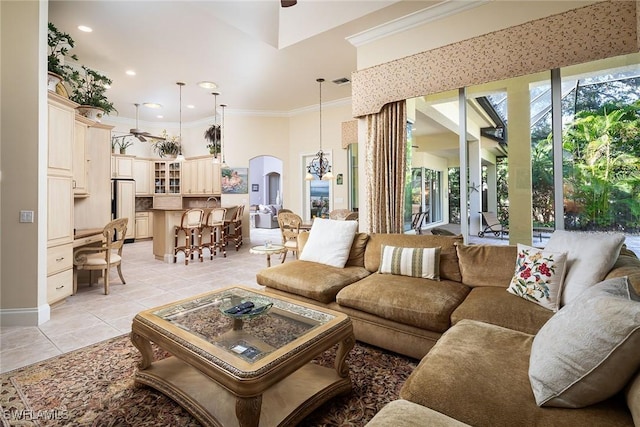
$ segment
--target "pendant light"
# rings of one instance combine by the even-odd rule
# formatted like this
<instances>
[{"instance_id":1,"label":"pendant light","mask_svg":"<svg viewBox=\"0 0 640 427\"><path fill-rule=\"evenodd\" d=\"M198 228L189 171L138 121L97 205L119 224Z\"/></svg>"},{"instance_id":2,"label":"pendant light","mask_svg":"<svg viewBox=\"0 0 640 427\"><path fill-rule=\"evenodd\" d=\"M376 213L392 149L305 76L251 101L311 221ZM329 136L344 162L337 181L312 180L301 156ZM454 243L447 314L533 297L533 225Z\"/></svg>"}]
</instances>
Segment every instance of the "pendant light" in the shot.
<instances>
[{"instance_id":1,"label":"pendant light","mask_svg":"<svg viewBox=\"0 0 640 427\"><path fill-rule=\"evenodd\" d=\"M182 152L182 121L181 123L182 115L182 87L186 84L183 82L179 82L175 83L179 86L179 91L180 95L179 102L179 137L178 141L179 147L179 152L176 158L176 162L184 162L186 159Z\"/></svg>"},{"instance_id":2,"label":"pendant light","mask_svg":"<svg viewBox=\"0 0 640 427\"><path fill-rule=\"evenodd\" d=\"M228 165L226 164L224 150L224 134L225 112L225 108L228 106L225 104L221 104L222 112L221 134L221 147L222 159L221 168L228 168Z\"/></svg>"},{"instance_id":3,"label":"pendant light","mask_svg":"<svg viewBox=\"0 0 640 427\"><path fill-rule=\"evenodd\" d=\"M219 144L221 144L221 127L217 123L217 96L220 94L217 92L210 93L214 96L214 123L212 127L205 132L205 136L207 136L207 132L209 132L209 138L210 143L215 145L216 136ZM220 150L216 153L212 160L214 164L220 163L220 156L222 151L220 146Z\"/></svg>"},{"instance_id":4,"label":"pendant light","mask_svg":"<svg viewBox=\"0 0 640 427\"><path fill-rule=\"evenodd\" d=\"M331 166L322 149L322 84L325 80L322 78L315 79L319 84L319 139L320 143L318 151L315 158L311 161L307 167L307 172L305 178L308 181L314 180L316 176L322 180L329 180L333 179L333 175L331 171Z\"/></svg>"}]
</instances>

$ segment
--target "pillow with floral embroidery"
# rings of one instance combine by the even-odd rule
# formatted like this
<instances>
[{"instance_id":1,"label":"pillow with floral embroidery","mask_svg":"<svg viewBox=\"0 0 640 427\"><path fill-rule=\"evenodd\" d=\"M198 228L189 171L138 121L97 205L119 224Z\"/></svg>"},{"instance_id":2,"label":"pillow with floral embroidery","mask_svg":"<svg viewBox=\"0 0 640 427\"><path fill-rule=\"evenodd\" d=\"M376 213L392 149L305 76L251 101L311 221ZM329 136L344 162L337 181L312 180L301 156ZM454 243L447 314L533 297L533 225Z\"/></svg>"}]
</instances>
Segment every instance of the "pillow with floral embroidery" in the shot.
<instances>
[{"instance_id":1,"label":"pillow with floral embroidery","mask_svg":"<svg viewBox=\"0 0 640 427\"><path fill-rule=\"evenodd\" d=\"M516 260L515 272L507 291L555 312L559 309L559 305L567 257L567 253L551 252L529 246L518 244L518 254Z\"/></svg>"}]
</instances>

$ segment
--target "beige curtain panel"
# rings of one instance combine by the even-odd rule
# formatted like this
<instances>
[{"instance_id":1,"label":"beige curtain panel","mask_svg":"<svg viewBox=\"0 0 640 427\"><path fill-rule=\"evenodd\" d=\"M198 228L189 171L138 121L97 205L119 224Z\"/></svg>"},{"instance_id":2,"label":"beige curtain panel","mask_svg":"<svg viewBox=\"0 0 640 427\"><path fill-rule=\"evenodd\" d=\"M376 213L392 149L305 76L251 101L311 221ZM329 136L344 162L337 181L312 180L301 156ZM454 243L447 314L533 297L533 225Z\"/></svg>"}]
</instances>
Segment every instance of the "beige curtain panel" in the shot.
<instances>
[{"instance_id":1,"label":"beige curtain panel","mask_svg":"<svg viewBox=\"0 0 640 427\"><path fill-rule=\"evenodd\" d=\"M406 131L407 114L405 100L385 105L380 112L367 116L366 165L366 189L369 202L367 214L369 222L369 233L403 233L403 218L406 175L406 146L407 142Z\"/></svg>"}]
</instances>

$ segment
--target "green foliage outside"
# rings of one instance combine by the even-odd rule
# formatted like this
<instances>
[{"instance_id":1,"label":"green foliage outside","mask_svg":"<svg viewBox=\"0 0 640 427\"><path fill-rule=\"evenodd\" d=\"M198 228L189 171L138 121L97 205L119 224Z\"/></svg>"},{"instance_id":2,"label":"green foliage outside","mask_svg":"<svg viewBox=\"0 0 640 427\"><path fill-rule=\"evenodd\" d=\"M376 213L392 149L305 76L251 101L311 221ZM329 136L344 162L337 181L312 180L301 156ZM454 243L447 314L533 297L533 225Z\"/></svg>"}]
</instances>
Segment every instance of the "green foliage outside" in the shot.
<instances>
[{"instance_id":1,"label":"green foliage outside","mask_svg":"<svg viewBox=\"0 0 640 427\"><path fill-rule=\"evenodd\" d=\"M600 229L636 232L640 230L640 100L626 106L606 105L595 111L583 111L577 114L576 119L563 133L563 165L565 181L565 212L567 228L584 229Z\"/></svg>"}]
</instances>

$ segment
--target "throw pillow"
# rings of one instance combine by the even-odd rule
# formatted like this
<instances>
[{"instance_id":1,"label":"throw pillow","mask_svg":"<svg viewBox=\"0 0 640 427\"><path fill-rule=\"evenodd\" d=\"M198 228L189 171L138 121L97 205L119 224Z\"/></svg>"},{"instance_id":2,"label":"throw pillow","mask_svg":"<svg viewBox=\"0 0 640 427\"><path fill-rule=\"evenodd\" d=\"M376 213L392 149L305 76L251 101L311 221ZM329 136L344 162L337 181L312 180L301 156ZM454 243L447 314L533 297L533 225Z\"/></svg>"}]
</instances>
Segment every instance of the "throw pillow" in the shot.
<instances>
[{"instance_id":1,"label":"throw pillow","mask_svg":"<svg viewBox=\"0 0 640 427\"><path fill-rule=\"evenodd\" d=\"M300 260L316 262L336 267L343 268L349 257L350 250L358 227L358 221L342 221L319 218L315 218L313 222L308 239L299 258Z\"/></svg>"},{"instance_id":2,"label":"throw pillow","mask_svg":"<svg viewBox=\"0 0 640 427\"><path fill-rule=\"evenodd\" d=\"M439 268L441 247L431 248L408 248L389 246L383 246L379 272L383 274L390 274L424 278L427 279L439 280Z\"/></svg>"},{"instance_id":3,"label":"throw pillow","mask_svg":"<svg viewBox=\"0 0 640 427\"><path fill-rule=\"evenodd\" d=\"M567 254L546 251L533 247L517 244L518 254L516 260L515 272L507 291L556 312L559 307L560 293L564 276Z\"/></svg>"},{"instance_id":4,"label":"throw pillow","mask_svg":"<svg viewBox=\"0 0 640 427\"><path fill-rule=\"evenodd\" d=\"M625 276L604 281L587 289L572 302L558 311L540 330L533 340L530 357L529 376L536 403L540 406L550 406L576 408L587 406L609 398L619 392L631 378L640 366L640 298Z\"/></svg>"},{"instance_id":5,"label":"throw pillow","mask_svg":"<svg viewBox=\"0 0 640 427\"><path fill-rule=\"evenodd\" d=\"M564 281L561 298L561 306L568 304L587 288L603 280L615 263L617 259L624 240L624 235L619 233L603 233L571 232L557 229L550 238L544 250L556 252L567 252L567 270Z\"/></svg>"}]
</instances>

